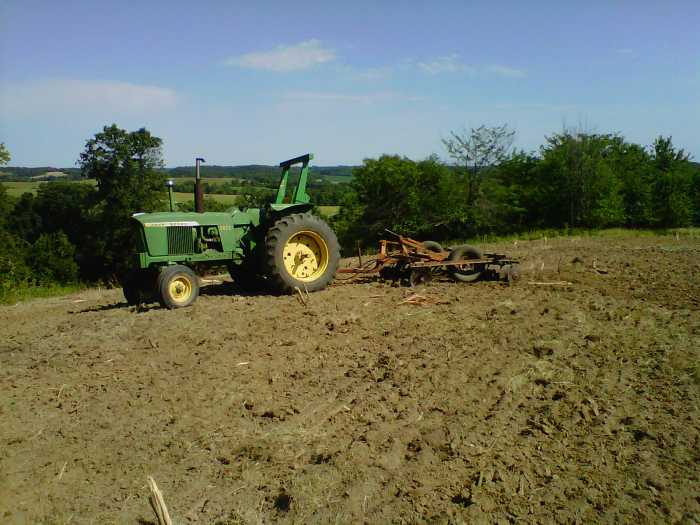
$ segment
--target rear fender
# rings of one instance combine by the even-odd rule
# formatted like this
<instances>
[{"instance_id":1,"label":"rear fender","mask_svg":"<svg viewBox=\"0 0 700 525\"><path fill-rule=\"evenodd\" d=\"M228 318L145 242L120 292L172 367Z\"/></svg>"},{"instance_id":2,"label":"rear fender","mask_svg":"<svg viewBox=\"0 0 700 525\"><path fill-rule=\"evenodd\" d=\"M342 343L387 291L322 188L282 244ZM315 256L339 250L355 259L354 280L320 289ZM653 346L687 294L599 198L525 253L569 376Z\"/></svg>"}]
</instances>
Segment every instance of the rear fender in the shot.
<instances>
[{"instance_id":1,"label":"rear fender","mask_svg":"<svg viewBox=\"0 0 700 525\"><path fill-rule=\"evenodd\" d=\"M288 215L295 213L304 213L310 211L313 207L313 205L309 203L293 203L288 204L270 204L270 216L275 220L283 216Z\"/></svg>"}]
</instances>

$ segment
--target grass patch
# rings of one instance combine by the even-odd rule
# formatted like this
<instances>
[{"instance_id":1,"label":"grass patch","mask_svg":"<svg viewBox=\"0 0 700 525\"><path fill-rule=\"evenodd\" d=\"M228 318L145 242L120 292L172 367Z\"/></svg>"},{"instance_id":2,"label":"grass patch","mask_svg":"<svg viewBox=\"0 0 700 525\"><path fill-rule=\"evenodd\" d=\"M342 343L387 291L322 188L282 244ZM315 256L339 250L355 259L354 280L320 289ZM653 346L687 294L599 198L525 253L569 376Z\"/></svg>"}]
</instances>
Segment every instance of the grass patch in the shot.
<instances>
[{"instance_id":1,"label":"grass patch","mask_svg":"<svg viewBox=\"0 0 700 525\"><path fill-rule=\"evenodd\" d=\"M316 207L322 215L326 217L331 217L337 214L340 210L340 206L334 205L320 205Z\"/></svg>"},{"instance_id":2,"label":"grass patch","mask_svg":"<svg viewBox=\"0 0 700 525\"><path fill-rule=\"evenodd\" d=\"M38 189L41 184L52 184L54 181L14 181L2 182L2 184L6 189L9 196L18 197L25 193L30 193L36 195ZM89 184L94 186L97 184L95 179L87 179L79 181L67 181L68 182L79 184ZM59 181L62 182L67 182L65 181Z\"/></svg>"},{"instance_id":3,"label":"grass patch","mask_svg":"<svg viewBox=\"0 0 700 525\"><path fill-rule=\"evenodd\" d=\"M486 234L470 238L465 241L455 241L446 244L457 244L464 243L471 244L488 243L511 242L517 240L540 240L546 237L548 239L572 237L632 238L663 236L677 236L681 238L695 238L700 237L700 227L688 227L686 228L656 229L615 228L599 229L540 229L505 235L498 235Z\"/></svg>"},{"instance_id":4,"label":"grass patch","mask_svg":"<svg viewBox=\"0 0 700 525\"><path fill-rule=\"evenodd\" d=\"M227 205L233 206L238 196L237 195L221 194L205 194L205 198L209 198ZM180 192L173 192L174 199L175 203L180 203L191 202L195 199L192 193Z\"/></svg>"},{"instance_id":5,"label":"grass patch","mask_svg":"<svg viewBox=\"0 0 700 525\"><path fill-rule=\"evenodd\" d=\"M3 182L2 184L6 189L8 195L15 197L19 197L25 193L29 193L36 194L40 182L31 181L33 182Z\"/></svg>"},{"instance_id":6,"label":"grass patch","mask_svg":"<svg viewBox=\"0 0 700 525\"><path fill-rule=\"evenodd\" d=\"M79 283L61 285L57 284L51 285L44 285L34 286L25 284L6 289L0 289L0 304L14 304L18 302L34 299L61 296L81 291L87 289L89 285Z\"/></svg>"}]
</instances>

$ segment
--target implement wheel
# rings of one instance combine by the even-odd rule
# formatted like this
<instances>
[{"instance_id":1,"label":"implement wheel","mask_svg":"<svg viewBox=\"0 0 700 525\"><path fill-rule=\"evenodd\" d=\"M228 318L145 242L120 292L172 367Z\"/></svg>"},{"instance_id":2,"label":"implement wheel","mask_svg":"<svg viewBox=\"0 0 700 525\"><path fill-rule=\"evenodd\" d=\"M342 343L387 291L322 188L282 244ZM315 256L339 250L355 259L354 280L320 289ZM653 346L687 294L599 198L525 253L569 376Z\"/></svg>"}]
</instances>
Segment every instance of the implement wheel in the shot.
<instances>
[{"instance_id":1,"label":"implement wheel","mask_svg":"<svg viewBox=\"0 0 700 525\"><path fill-rule=\"evenodd\" d=\"M483 270L482 265L469 264L468 260L477 260L482 258L481 252L476 248L469 245L461 245L452 249L447 259L448 262L464 261L464 264L447 266L447 270L454 279L461 282L473 282L479 278Z\"/></svg>"},{"instance_id":2,"label":"implement wheel","mask_svg":"<svg viewBox=\"0 0 700 525\"><path fill-rule=\"evenodd\" d=\"M170 309L185 307L189 306L194 303L199 294L199 279L195 273L188 267L183 265L166 266L161 272L158 278L157 286L159 301L161 305Z\"/></svg>"},{"instance_id":3,"label":"implement wheel","mask_svg":"<svg viewBox=\"0 0 700 525\"><path fill-rule=\"evenodd\" d=\"M435 241L431 241L429 240L427 241L423 241L423 245L426 250L432 252L438 253L442 253L444 250L441 244Z\"/></svg>"},{"instance_id":4,"label":"implement wheel","mask_svg":"<svg viewBox=\"0 0 700 525\"><path fill-rule=\"evenodd\" d=\"M269 230L266 237L266 267L272 289L285 293L293 292L297 287L301 290L316 291L325 288L333 278L336 272L340 257L338 242L333 231L324 221L309 213L293 214L280 218Z\"/></svg>"}]
</instances>

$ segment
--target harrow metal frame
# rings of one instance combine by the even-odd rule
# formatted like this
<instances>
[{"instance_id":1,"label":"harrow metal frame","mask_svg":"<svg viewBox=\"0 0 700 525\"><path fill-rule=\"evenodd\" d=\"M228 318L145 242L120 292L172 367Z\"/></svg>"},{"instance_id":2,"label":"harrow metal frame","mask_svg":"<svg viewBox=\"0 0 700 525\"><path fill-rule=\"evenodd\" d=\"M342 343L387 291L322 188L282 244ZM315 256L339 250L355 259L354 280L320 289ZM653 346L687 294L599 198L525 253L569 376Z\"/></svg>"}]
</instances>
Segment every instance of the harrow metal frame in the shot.
<instances>
[{"instance_id":1,"label":"harrow metal frame","mask_svg":"<svg viewBox=\"0 0 700 525\"><path fill-rule=\"evenodd\" d=\"M491 253L483 254L480 259L465 259L454 261L448 260L452 250L437 251L427 248L423 242L386 230L390 234L394 235L398 240L391 240L383 239L379 241L379 253L375 258L363 264L360 255L360 266L353 268L341 268L337 271L342 274L365 275L369 276L384 274L394 278L408 278L412 285L414 279L420 272L435 271L442 271L449 274L449 268L457 266L466 267L482 273L482 279L490 277L504 279L509 281L514 277L513 268L519 261L503 254Z\"/></svg>"}]
</instances>

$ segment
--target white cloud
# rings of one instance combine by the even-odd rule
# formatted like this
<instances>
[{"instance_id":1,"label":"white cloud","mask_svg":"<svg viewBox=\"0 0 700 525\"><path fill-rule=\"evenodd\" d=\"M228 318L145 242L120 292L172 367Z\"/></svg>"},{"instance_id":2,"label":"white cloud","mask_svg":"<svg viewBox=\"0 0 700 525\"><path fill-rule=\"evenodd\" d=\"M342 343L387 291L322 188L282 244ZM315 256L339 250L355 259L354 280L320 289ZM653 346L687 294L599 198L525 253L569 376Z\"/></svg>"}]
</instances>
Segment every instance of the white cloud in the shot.
<instances>
[{"instance_id":1,"label":"white cloud","mask_svg":"<svg viewBox=\"0 0 700 525\"><path fill-rule=\"evenodd\" d=\"M434 75L445 73L466 73L473 76L479 75L490 74L510 78L524 78L526 75L526 71L503 65L477 66L468 65L462 62L457 54L450 54L427 61L417 62L407 62L401 67L404 69L415 67L422 72L427 74Z\"/></svg>"},{"instance_id":2,"label":"white cloud","mask_svg":"<svg viewBox=\"0 0 700 525\"><path fill-rule=\"evenodd\" d=\"M128 112L148 112L171 109L178 104L178 96L174 90L156 86L134 84L122 82L56 79L22 84L8 85L0 90L0 111L4 114L43 114L48 116L52 113L67 110L79 112L91 112L97 110Z\"/></svg>"},{"instance_id":3,"label":"white cloud","mask_svg":"<svg viewBox=\"0 0 700 525\"><path fill-rule=\"evenodd\" d=\"M364 80L374 81L387 79L391 77L393 72L392 68L388 66L383 66L381 67L371 67L364 70L361 70L356 73L357 78Z\"/></svg>"},{"instance_id":4,"label":"white cloud","mask_svg":"<svg viewBox=\"0 0 700 525\"><path fill-rule=\"evenodd\" d=\"M466 71L469 72L474 72L473 68L462 63L457 54L452 54L441 57L438 57L428 62L419 62L416 64L419 69L424 72L433 75L444 73L450 73Z\"/></svg>"},{"instance_id":5,"label":"white cloud","mask_svg":"<svg viewBox=\"0 0 700 525\"><path fill-rule=\"evenodd\" d=\"M550 111L563 112L574 111L579 108L575 105L539 103L501 103L493 106L495 110L501 110L510 111L514 110L533 111Z\"/></svg>"},{"instance_id":6,"label":"white cloud","mask_svg":"<svg viewBox=\"0 0 700 525\"><path fill-rule=\"evenodd\" d=\"M319 40L313 39L289 46L279 46L269 51L254 52L227 59L225 65L279 72L285 72L308 69L314 66L335 60L336 56L333 50L322 46Z\"/></svg>"},{"instance_id":7,"label":"white cloud","mask_svg":"<svg viewBox=\"0 0 700 525\"><path fill-rule=\"evenodd\" d=\"M501 65L491 65L486 68L486 71L489 73L508 78L523 78L526 76L526 72L523 70Z\"/></svg>"},{"instance_id":8,"label":"white cloud","mask_svg":"<svg viewBox=\"0 0 700 525\"><path fill-rule=\"evenodd\" d=\"M355 94L324 92L312 92L304 91L302 92L291 92L283 95L284 100L301 101L324 102L333 102L355 104L370 104L389 101L416 102L423 100L424 98L402 94L397 92L389 91L361 94Z\"/></svg>"}]
</instances>

